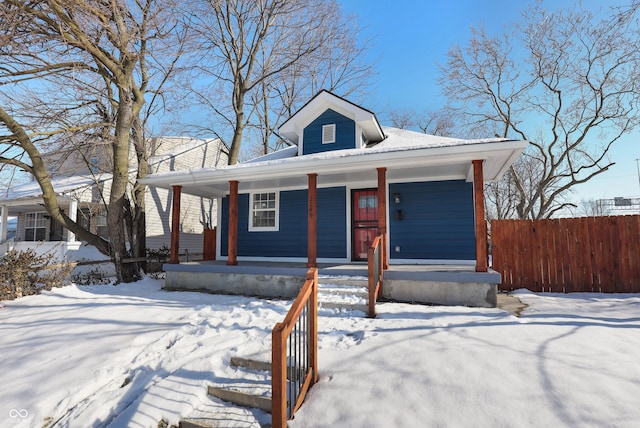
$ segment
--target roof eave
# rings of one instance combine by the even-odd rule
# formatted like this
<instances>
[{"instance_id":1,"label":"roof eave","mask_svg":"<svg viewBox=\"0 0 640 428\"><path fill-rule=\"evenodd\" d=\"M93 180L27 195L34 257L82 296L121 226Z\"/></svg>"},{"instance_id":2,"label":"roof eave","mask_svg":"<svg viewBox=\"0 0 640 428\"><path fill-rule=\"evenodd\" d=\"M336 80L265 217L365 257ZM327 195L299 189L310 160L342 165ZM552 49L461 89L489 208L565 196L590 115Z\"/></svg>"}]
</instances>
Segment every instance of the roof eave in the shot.
<instances>
[{"instance_id":1,"label":"roof eave","mask_svg":"<svg viewBox=\"0 0 640 428\"><path fill-rule=\"evenodd\" d=\"M144 184L162 187L194 185L198 183L219 183L232 180L245 181L259 181L297 176L303 171L318 173L332 173L343 170L353 170L374 169L378 167L404 167L407 163L407 159L411 159L414 166L443 165L470 161L477 159L485 160L490 158L492 153L500 152L500 156L505 158L497 172L489 171L485 181L491 181L502 175L514 160L527 145L527 141L508 141L448 147L412 148L405 150L370 152L359 153L340 157L328 158L319 158L315 156L304 156L291 158L286 162L270 162L251 164L244 164L214 169L206 169L151 175L140 181Z\"/></svg>"}]
</instances>

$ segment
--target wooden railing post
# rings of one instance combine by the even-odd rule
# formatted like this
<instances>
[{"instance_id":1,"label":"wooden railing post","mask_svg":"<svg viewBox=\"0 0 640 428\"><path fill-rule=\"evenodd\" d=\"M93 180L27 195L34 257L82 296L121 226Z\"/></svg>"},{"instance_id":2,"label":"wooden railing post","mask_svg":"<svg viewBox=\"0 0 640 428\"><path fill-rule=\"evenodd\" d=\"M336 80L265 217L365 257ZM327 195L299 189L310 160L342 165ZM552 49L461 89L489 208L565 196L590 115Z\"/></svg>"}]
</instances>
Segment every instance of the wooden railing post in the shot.
<instances>
[{"instance_id":1,"label":"wooden railing post","mask_svg":"<svg viewBox=\"0 0 640 428\"><path fill-rule=\"evenodd\" d=\"M173 185L172 188L173 193L172 198L172 215L170 245L170 255L169 264L179 264L179 247L180 225L180 213L181 191L182 186Z\"/></svg>"},{"instance_id":2,"label":"wooden railing post","mask_svg":"<svg viewBox=\"0 0 640 428\"><path fill-rule=\"evenodd\" d=\"M318 290L319 286L318 281L318 268L313 268L308 271L307 276L307 280L313 280L313 291L311 297L311 313L309 317L309 327L310 337L308 341L309 347L310 364L312 369L312 385L318 381L319 374L318 373Z\"/></svg>"},{"instance_id":3,"label":"wooden railing post","mask_svg":"<svg viewBox=\"0 0 640 428\"><path fill-rule=\"evenodd\" d=\"M383 243L383 236L379 235L374 240L371 246L367 250L368 272L368 318L376 318L375 304L381 291L384 268L383 270L384 259L382 247Z\"/></svg>"},{"instance_id":4,"label":"wooden railing post","mask_svg":"<svg viewBox=\"0 0 640 428\"><path fill-rule=\"evenodd\" d=\"M287 419L287 408L286 385L287 378L286 373L286 339L283 333L284 327L283 323L277 323L272 332L272 424L273 428L285 428Z\"/></svg>"}]
</instances>

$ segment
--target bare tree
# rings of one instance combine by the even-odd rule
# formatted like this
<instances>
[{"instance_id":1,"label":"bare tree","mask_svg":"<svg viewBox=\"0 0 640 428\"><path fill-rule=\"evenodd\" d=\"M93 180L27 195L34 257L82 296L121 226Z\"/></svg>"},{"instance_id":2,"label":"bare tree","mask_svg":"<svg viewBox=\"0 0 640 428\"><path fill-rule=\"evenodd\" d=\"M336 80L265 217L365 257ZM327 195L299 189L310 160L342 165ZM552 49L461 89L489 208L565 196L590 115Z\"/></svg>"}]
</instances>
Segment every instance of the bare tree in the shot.
<instances>
[{"instance_id":1,"label":"bare tree","mask_svg":"<svg viewBox=\"0 0 640 428\"><path fill-rule=\"evenodd\" d=\"M389 117L392 127L403 129L409 129L413 128L416 124L416 112L410 109L394 109L389 112Z\"/></svg>"},{"instance_id":2,"label":"bare tree","mask_svg":"<svg viewBox=\"0 0 640 428\"><path fill-rule=\"evenodd\" d=\"M23 0L6 0L0 7L0 55L2 62L0 69L0 139L2 145L0 163L21 168L34 176L42 190L45 208L56 221L115 260L118 280L127 282L139 278L138 264L123 264L123 259L144 249L144 206L143 189L137 185L129 194L131 146L132 141L138 162L138 178L146 175L147 155L144 143L145 97L157 96L164 79L152 90L150 86L153 77L149 67L161 54L159 50L150 49L154 42L171 33L176 27L171 25L169 3L150 0L137 1L117 0L76 0L32 2ZM70 218L58 205L55 192L41 152L60 145L87 144L98 140L108 142L111 155L112 178L108 202L107 218L109 237L107 241L92 233ZM170 69L175 62L170 59L162 64ZM133 207L130 198L136 199Z\"/></svg>"},{"instance_id":3,"label":"bare tree","mask_svg":"<svg viewBox=\"0 0 640 428\"><path fill-rule=\"evenodd\" d=\"M602 216L606 216L611 214L611 211L608 205L604 204L602 200L588 199L589 200L583 199L580 202L580 214L591 217Z\"/></svg>"},{"instance_id":4,"label":"bare tree","mask_svg":"<svg viewBox=\"0 0 640 428\"><path fill-rule=\"evenodd\" d=\"M435 110L427 111L417 117L415 122L417 127L424 133L438 136L457 137L463 138L458 129L454 118L451 111L447 106L439 110ZM468 133L463 136L466 138L470 138Z\"/></svg>"},{"instance_id":5,"label":"bare tree","mask_svg":"<svg viewBox=\"0 0 640 428\"><path fill-rule=\"evenodd\" d=\"M499 215L509 213L520 218L546 218L572 204L566 200L572 188L604 172L612 165L607 156L612 145L637 125L638 73L640 40L634 13L623 15L611 12L603 19L596 19L592 13L577 7L571 10L546 11L537 4L524 12L522 21L515 26L515 31L498 36L489 36L482 27L473 29L473 35L464 48L457 46L450 50L446 66L441 67L440 82L452 106L457 109L467 126L484 126L495 131L498 136L529 140L531 144L526 152L525 165L536 165L519 170L515 165L506 177L504 197L512 198L501 207L516 207L497 211Z\"/></svg>"},{"instance_id":6,"label":"bare tree","mask_svg":"<svg viewBox=\"0 0 640 428\"><path fill-rule=\"evenodd\" d=\"M275 129L277 123L312 94L322 89L339 90L342 96L365 88L372 65L360 63L363 48L356 45L357 30L341 13L341 9L336 1L306 0L209 0L193 14L191 27L202 35L203 43L200 52L200 69L208 83L196 89L197 99L216 114L218 127L229 127L232 134L229 153L229 164L235 164L238 160L245 131L255 130L265 152L269 150L269 143L272 138L278 139Z\"/></svg>"}]
</instances>

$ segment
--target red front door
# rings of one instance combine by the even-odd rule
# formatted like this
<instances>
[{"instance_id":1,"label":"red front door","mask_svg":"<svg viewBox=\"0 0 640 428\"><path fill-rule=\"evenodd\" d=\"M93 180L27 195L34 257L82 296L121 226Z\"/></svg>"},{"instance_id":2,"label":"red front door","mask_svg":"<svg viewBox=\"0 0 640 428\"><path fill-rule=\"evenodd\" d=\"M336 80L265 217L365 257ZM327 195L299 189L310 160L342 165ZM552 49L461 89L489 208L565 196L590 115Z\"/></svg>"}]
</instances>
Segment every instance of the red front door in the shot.
<instances>
[{"instance_id":1,"label":"red front door","mask_svg":"<svg viewBox=\"0 0 640 428\"><path fill-rule=\"evenodd\" d=\"M378 212L377 189L368 189L366 190L354 190L352 193L352 205L353 255L353 260L367 260L367 250L375 238L378 232Z\"/></svg>"}]
</instances>

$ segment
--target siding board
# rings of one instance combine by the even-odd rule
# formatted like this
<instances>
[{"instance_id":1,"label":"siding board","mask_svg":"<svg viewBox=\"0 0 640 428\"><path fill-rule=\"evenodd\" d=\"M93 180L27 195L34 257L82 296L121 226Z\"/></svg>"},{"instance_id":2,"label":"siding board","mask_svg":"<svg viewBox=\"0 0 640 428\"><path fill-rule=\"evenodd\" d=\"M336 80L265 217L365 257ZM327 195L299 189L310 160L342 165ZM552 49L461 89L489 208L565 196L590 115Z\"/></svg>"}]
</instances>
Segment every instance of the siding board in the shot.
<instances>
[{"instance_id":1,"label":"siding board","mask_svg":"<svg viewBox=\"0 0 640 428\"><path fill-rule=\"evenodd\" d=\"M317 153L335 150L351 149L356 147L355 134L355 122L347 117L340 114L331 109L328 109L312 122L306 126L303 132L303 154L308 154ZM336 128L335 143L322 144L322 125L335 124Z\"/></svg>"},{"instance_id":2,"label":"siding board","mask_svg":"<svg viewBox=\"0 0 640 428\"><path fill-rule=\"evenodd\" d=\"M239 194L238 223L238 256L253 257L292 257L303 258L307 257L307 190L293 190L291 191L281 191L279 195L279 230L266 232L248 231L249 206L249 194ZM346 206L346 189L343 187L318 189L318 225L317 256L325 258L346 258L346 222L345 218ZM222 199L221 244L221 255L228 256L228 196Z\"/></svg>"},{"instance_id":3,"label":"siding board","mask_svg":"<svg viewBox=\"0 0 640 428\"><path fill-rule=\"evenodd\" d=\"M475 240L473 198L473 184L461 180L457 181L403 183L394 183L389 186L390 200L389 206L390 252L390 259L434 259L457 260L475 260ZM393 197L396 193L400 195L401 202L396 204ZM398 220L396 210L402 210L402 220ZM400 247L400 251L396 253L396 247Z\"/></svg>"}]
</instances>

